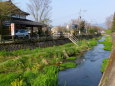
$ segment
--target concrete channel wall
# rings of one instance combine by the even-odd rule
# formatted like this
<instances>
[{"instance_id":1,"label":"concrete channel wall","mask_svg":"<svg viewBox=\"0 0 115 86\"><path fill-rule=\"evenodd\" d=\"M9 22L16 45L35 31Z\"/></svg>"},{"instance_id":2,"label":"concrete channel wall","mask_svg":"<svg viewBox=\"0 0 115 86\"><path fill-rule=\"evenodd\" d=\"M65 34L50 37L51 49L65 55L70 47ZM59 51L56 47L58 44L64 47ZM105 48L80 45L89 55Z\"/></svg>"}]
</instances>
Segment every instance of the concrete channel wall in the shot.
<instances>
[{"instance_id":1,"label":"concrete channel wall","mask_svg":"<svg viewBox=\"0 0 115 86\"><path fill-rule=\"evenodd\" d=\"M112 41L113 45L111 54L110 55L109 65L108 66L106 70L103 74L102 78L98 86L115 86L115 34L112 34Z\"/></svg>"}]
</instances>

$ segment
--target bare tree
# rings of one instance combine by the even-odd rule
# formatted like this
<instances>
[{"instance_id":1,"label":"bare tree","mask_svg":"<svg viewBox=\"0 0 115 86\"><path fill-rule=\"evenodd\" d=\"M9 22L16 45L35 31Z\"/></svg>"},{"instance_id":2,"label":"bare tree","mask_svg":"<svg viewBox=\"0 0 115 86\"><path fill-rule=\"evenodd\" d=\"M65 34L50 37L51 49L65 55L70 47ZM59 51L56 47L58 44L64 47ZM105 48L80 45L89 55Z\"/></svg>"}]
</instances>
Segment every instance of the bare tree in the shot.
<instances>
[{"instance_id":1,"label":"bare tree","mask_svg":"<svg viewBox=\"0 0 115 86\"><path fill-rule=\"evenodd\" d=\"M29 12L35 20L37 22L41 22L46 24L51 22L50 17L51 7L50 6L51 0L30 0L30 4L28 4L28 8Z\"/></svg>"},{"instance_id":2,"label":"bare tree","mask_svg":"<svg viewBox=\"0 0 115 86\"><path fill-rule=\"evenodd\" d=\"M111 28L112 32L115 32L115 14L114 12L112 24Z\"/></svg>"},{"instance_id":3,"label":"bare tree","mask_svg":"<svg viewBox=\"0 0 115 86\"><path fill-rule=\"evenodd\" d=\"M81 21L81 19L79 18L75 19L73 19L71 20L71 24L75 24L79 25Z\"/></svg>"}]
</instances>

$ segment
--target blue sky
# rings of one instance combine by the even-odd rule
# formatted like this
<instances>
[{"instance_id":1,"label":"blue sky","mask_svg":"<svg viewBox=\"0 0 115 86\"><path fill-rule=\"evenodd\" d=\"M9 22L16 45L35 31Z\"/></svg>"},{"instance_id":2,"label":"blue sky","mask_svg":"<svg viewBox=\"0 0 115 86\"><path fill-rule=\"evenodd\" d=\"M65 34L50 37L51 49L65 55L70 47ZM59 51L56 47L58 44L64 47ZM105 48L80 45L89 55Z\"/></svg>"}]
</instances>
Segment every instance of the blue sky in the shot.
<instances>
[{"instance_id":1,"label":"blue sky","mask_svg":"<svg viewBox=\"0 0 115 86\"><path fill-rule=\"evenodd\" d=\"M82 17L87 21L92 23L96 23L100 24L105 22L106 17L110 16L111 15L115 12L115 0L52 0L52 5L51 3L52 9L52 13L51 11L52 15L51 13L52 23L54 25L62 25L66 23L69 23L71 19L74 19L78 17L79 15L80 10L86 10L84 11L86 12L82 11L81 13ZM14 0L14 1L22 10L27 11L27 9L26 4L27 4L29 0ZM27 18L31 19L33 18L29 17Z\"/></svg>"}]
</instances>

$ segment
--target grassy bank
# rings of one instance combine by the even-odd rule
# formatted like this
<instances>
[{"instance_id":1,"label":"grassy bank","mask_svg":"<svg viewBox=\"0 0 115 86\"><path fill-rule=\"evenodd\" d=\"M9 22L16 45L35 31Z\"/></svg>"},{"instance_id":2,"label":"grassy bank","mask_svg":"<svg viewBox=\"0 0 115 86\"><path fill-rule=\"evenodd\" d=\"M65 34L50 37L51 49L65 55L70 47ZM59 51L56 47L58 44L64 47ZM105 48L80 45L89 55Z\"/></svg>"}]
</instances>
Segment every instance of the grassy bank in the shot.
<instances>
[{"instance_id":1,"label":"grassy bank","mask_svg":"<svg viewBox=\"0 0 115 86\"><path fill-rule=\"evenodd\" d=\"M104 50L111 51L112 49L112 37L110 36L106 36L105 40L99 43L103 43L104 45Z\"/></svg>"},{"instance_id":2,"label":"grassy bank","mask_svg":"<svg viewBox=\"0 0 115 86\"><path fill-rule=\"evenodd\" d=\"M80 45L78 46L77 46L72 43L66 44L61 46L57 46L46 48L39 48L32 50L26 49L28 50L20 50L11 52L1 51L0 52L0 86L57 86L57 82L58 80L57 76L59 69L64 69L62 70L69 68L76 67L77 65L76 63L70 62L65 63L66 60L71 60L75 59L75 55L77 57L81 56L84 52L90 49L97 44L97 40L96 39L93 39L89 40L84 40L77 42Z\"/></svg>"},{"instance_id":3,"label":"grassy bank","mask_svg":"<svg viewBox=\"0 0 115 86\"><path fill-rule=\"evenodd\" d=\"M105 32L110 34L111 32L112 34L112 30L110 29L106 30L105 31Z\"/></svg>"},{"instance_id":4,"label":"grassy bank","mask_svg":"<svg viewBox=\"0 0 115 86\"><path fill-rule=\"evenodd\" d=\"M109 63L109 58L105 59L104 58L102 65L101 72L103 73L106 69Z\"/></svg>"},{"instance_id":5,"label":"grassy bank","mask_svg":"<svg viewBox=\"0 0 115 86\"><path fill-rule=\"evenodd\" d=\"M103 43L104 45L104 50L111 51L112 49L112 37L110 36L106 36L105 40L100 43ZM102 65L101 70L102 74L106 69L108 65L109 61L109 58L105 59L104 58Z\"/></svg>"},{"instance_id":6,"label":"grassy bank","mask_svg":"<svg viewBox=\"0 0 115 86\"><path fill-rule=\"evenodd\" d=\"M60 64L59 70L64 70L69 68L73 68L77 66L77 64L73 62L65 62L67 63Z\"/></svg>"}]
</instances>

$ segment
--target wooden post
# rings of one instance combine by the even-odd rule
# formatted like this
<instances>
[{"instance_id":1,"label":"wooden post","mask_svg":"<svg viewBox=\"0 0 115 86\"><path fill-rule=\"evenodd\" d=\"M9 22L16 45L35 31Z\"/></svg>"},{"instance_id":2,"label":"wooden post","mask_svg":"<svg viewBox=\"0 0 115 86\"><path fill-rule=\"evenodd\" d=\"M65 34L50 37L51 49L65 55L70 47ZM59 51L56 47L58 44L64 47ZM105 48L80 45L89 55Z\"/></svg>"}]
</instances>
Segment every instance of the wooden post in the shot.
<instances>
[{"instance_id":1,"label":"wooden post","mask_svg":"<svg viewBox=\"0 0 115 86\"><path fill-rule=\"evenodd\" d=\"M2 42L2 35L0 35L0 42Z\"/></svg>"},{"instance_id":2,"label":"wooden post","mask_svg":"<svg viewBox=\"0 0 115 86\"><path fill-rule=\"evenodd\" d=\"M2 31L3 29L2 24L2 20L0 20L0 42L2 42Z\"/></svg>"},{"instance_id":3,"label":"wooden post","mask_svg":"<svg viewBox=\"0 0 115 86\"><path fill-rule=\"evenodd\" d=\"M12 39L14 43L14 36L12 36Z\"/></svg>"},{"instance_id":4,"label":"wooden post","mask_svg":"<svg viewBox=\"0 0 115 86\"><path fill-rule=\"evenodd\" d=\"M33 37L33 27L31 27L31 33Z\"/></svg>"}]
</instances>

